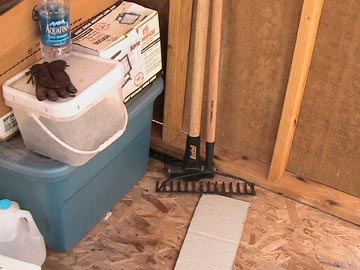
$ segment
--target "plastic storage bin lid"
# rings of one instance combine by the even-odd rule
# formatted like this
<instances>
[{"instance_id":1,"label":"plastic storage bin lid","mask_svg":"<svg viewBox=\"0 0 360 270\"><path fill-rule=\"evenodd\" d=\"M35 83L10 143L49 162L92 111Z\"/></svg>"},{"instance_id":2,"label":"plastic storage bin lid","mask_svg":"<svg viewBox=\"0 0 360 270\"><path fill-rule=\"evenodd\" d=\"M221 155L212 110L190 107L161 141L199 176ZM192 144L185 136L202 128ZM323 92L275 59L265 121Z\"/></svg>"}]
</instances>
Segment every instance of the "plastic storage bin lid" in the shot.
<instances>
[{"instance_id":1,"label":"plastic storage bin lid","mask_svg":"<svg viewBox=\"0 0 360 270\"><path fill-rule=\"evenodd\" d=\"M55 119L59 121L63 120L68 121L76 118L98 102L101 101L108 92L115 87L119 89L120 100L122 101L120 86L123 75L122 67L119 62L76 52L73 52L71 57L67 61L68 66L66 71L78 91L75 97L70 97L65 99L61 98L55 102L47 100L42 101L38 101L35 95L35 86L31 83L27 83L30 75L26 75L27 70L22 71L5 82L3 86L3 94L7 105L14 108L19 108L23 110L27 110L45 117Z\"/></svg>"}]
</instances>

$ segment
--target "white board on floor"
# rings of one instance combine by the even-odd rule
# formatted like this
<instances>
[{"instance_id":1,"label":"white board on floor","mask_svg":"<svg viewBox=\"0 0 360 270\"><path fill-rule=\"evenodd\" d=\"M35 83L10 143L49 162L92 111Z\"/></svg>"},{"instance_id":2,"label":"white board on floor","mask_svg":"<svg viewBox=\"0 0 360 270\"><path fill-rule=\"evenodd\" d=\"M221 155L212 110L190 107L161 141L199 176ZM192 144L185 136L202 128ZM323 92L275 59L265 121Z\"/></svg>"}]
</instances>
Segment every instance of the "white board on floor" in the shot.
<instances>
[{"instance_id":1,"label":"white board on floor","mask_svg":"<svg viewBox=\"0 0 360 270\"><path fill-rule=\"evenodd\" d=\"M201 270L231 270L233 266L247 216L250 203L228 197L217 195L202 195L196 208L174 269L177 270L188 270L192 269Z\"/></svg>"}]
</instances>

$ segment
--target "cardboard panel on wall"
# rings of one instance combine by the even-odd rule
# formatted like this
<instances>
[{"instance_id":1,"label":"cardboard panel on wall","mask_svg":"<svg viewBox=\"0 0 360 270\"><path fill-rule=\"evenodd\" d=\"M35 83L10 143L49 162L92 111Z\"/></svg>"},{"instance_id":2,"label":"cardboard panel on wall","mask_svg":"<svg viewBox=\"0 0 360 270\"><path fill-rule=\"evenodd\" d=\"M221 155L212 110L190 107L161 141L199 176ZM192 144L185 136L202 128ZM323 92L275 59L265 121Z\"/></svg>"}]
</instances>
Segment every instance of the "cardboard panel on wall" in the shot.
<instances>
[{"instance_id":1,"label":"cardboard panel on wall","mask_svg":"<svg viewBox=\"0 0 360 270\"><path fill-rule=\"evenodd\" d=\"M6 80L20 71L24 69L33 63L41 57L40 50L40 45L37 27L37 23L32 18L32 13L37 1L33 0L25 0L0 16L0 35L1 39L0 48L0 86ZM11 136L17 129L16 122L10 108L6 106L2 93L2 89L1 87L0 96L0 140L4 140Z\"/></svg>"},{"instance_id":2,"label":"cardboard panel on wall","mask_svg":"<svg viewBox=\"0 0 360 270\"><path fill-rule=\"evenodd\" d=\"M0 36L2 37L0 45L0 60L2 60L2 56L18 44L23 44L24 48L28 47L32 47L36 44L40 44L38 28L38 23L33 20L33 10L36 9L37 0L25 0L7 12L0 16ZM113 0L99 1L93 1L77 0L73 0L71 3L72 27L75 28L111 5L117 1ZM3 75L4 71L9 69L11 67L1 61L0 74ZM13 64L21 60L17 55L13 55ZM27 37L32 37L33 41L29 44L23 40L31 40Z\"/></svg>"},{"instance_id":3,"label":"cardboard panel on wall","mask_svg":"<svg viewBox=\"0 0 360 270\"><path fill-rule=\"evenodd\" d=\"M292 59L302 7L302 1L293 0L259 1L247 1L229 0L224 2L222 50L219 103L217 134L217 147L223 147L246 157L270 163L276 137ZM187 90L185 110L185 118L183 129L188 131L189 117L189 91ZM191 68L188 74L188 87L191 79ZM196 59L196 55L191 54L190 62ZM205 117L206 102L203 104L203 113ZM206 83L205 85L205 97L206 93Z\"/></svg>"},{"instance_id":4,"label":"cardboard panel on wall","mask_svg":"<svg viewBox=\"0 0 360 270\"><path fill-rule=\"evenodd\" d=\"M356 0L346 1L326 0L324 6L311 67L296 132L292 150L288 166L288 170L308 179L316 181L359 197L360 193L360 110L360 38L359 34L360 24L360 2Z\"/></svg>"}]
</instances>

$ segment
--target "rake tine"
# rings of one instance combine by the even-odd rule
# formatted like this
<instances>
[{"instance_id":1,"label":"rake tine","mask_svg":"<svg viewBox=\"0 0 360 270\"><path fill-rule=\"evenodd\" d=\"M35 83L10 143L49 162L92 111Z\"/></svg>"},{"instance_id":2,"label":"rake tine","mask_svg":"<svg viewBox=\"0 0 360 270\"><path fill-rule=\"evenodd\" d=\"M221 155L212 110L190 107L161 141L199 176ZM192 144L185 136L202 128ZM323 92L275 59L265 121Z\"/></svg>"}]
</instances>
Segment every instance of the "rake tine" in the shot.
<instances>
[{"instance_id":1,"label":"rake tine","mask_svg":"<svg viewBox=\"0 0 360 270\"><path fill-rule=\"evenodd\" d=\"M175 182L174 180L173 191L175 192L179 192L181 187L180 188L180 183L177 179Z\"/></svg>"},{"instance_id":2,"label":"rake tine","mask_svg":"<svg viewBox=\"0 0 360 270\"><path fill-rule=\"evenodd\" d=\"M158 182L157 189L159 192L162 192L166 190L166 182L165 181L163 182Z\"/></svg>"},{"instance_id":3,"label":"rake tine","mask_svg":"<svg viewBox=\"0 0 360 270\"><path fill-rule=\"evenodd\" d=\"M234 183L230 182L229 187L229 193L231 194L235 193L233 191L233 184Z\"/></svg>"},{"instance_id":4,"label":"rake tine","mask_svg":"<svg viewBox=\"0 0 360 270\"><path fill-rule=\"evenodd\" d=\"M171 180L166 187L166 190L165 191L169 192L173 192L174 190L174 180Z\"/></svg>"},{"instance_id":5,"label":"rake tine","mask_svg":"<svg viewBox=\"0 0 360 270\"><path fill-rule=\"evenodd\" d=\"M248 186L247 190L247 194L251 194L251 187L248 183L247 188Z\"/></svg>"},{"instance_id":6,"label":"rake tine","mask_svg":"<svg viewBox=\"0 0 360 270\"><path fill-rule=\"evenodd\" d=\"M161 182L157 181L157 190L161 192L162 191L163 191L165 186L165 182Z\"/></svg>"},{"instance_id":7,"label":"rake tine","mask_svg":"<svg viewBox=\"0 0 360 270\"><path fill-rule=\"evenodd\" d=\"M252 184L250 185L251 189L251 194L255 195L256 194L255 189L255 188L254 184Z\"/></svg>"},{"instance_id":8,"label":"rake tine","mask_svg":"<svg viewBox=\"0 0 360 270\"><path fill-rule=\"evenodd\" d=\"M215 182L214 186L215 184L215 192L218 193L219 192L218 183L219 182Z\"/></svg>"},{"instance_id":9,"label":"rake tine","mask_svg":"<svg viewBox=\"0 0 360 270\"><path fill-rule=\"evenodd\" d=\"M208 193L210 193L211 192L213 188L213 184L210 182L208 182L207 187L208 187L207 192Z\"/></svg>"},{"instance_id":10,"label":"rake tine","mask_svg":"<svg viewBox=\"0 0 360 270\"><path fill-rule=\"evenodd\" d=\"M176 192L180 192L181 190L180 181L175 182L178 184L175 186Z\"/></svg>"},{"instance_id":11,"label":"rake tine","mask_svg":"<svg viewBox=\"0 0 360 270\"><path fill-rule=\"evenodd\" d=\"M212 188L212 186L210 182L206 182L205 188L206 186L206 191L204 192L209 193L210 193L210 192Z\"/></svg>"},{"instance_id":12,"label":"rake tine","mask_svg":"<svg viewBox=\"0 0 360 270\"><path fill-rule=\"evenodd\" d=\"M247 191L248 193L246 194L251 194L251 186L248 182L247 187Z\"/></svg>"},{"instance_id":13,"label":"rake tine","mask_svg":"<svg viewBox=\"0 0 360 270\"><path fill-rule=\"evenodd\" d=\"M171 192L173 192L173 180L172 182L171 180L170 185L168 185L169 188L167 189Z\"/></svg>"}]
</instances>

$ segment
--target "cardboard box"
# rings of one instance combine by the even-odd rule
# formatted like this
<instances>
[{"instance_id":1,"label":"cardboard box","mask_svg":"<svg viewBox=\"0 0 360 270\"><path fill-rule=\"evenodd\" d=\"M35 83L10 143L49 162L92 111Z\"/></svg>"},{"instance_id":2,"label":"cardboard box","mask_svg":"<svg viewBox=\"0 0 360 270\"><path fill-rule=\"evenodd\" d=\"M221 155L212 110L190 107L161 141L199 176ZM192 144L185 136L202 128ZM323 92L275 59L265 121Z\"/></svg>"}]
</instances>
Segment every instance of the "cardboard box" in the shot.
<instances>
[{"instance_id":1,"label":"cardboard box","mask_svg":"<svg viewBox=\"0 0 360 270\"><path fill-rule=\"evenodd\" d=\"M0 46L0 86L8 79L24 69L32 65L41 58L41 51L40 36L37 21L33 19L33 11L37 9L38 0L25 0L20 3L5 13L0 16L0 35L1 39ZM83 24L88 20L118 1L114 0L91 1L83 0L71 0L71 5L72 27L75 29ZM2 93L2 86L0 89L0 140L6 140L12 136L18 130L15 119L10 108L5 103ZM9 123L11 118L13 122Z\"/></svg>"},{"instance_id":2,"label":"cardboard box","mask_svg":"<svg viewBox=\"0 0 360 270\"><path fill-rule=\"evenodd\" d=\"M124 76L122 82L122 87L124 102L127 102L143 89L144 85L155 79L162 69L160 34L158 12L154 10L140 6L134 3L124 1L121 3L115 4L106 11L93 18L90 22L80 28L74 33L73 40L73 49L77 51L99 56L104 58L117 60L122 64Z\"/></svg>"}]
</instances>

